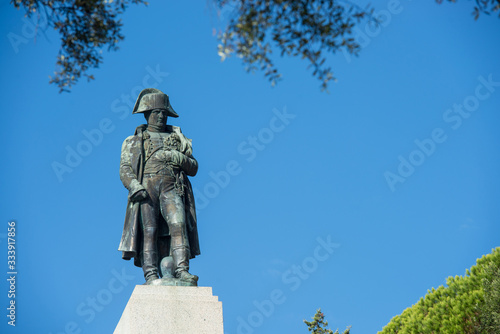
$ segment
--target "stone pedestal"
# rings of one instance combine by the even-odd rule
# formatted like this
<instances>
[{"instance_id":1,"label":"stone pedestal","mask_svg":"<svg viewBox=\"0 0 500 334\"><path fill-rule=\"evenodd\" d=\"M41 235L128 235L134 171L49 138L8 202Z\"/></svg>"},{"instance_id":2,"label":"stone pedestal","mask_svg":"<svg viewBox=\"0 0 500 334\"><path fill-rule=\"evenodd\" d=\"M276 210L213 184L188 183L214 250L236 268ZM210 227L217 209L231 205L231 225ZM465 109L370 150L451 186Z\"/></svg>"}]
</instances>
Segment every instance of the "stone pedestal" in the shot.
<instances>
[{"instance_id":1,"label":"stone pedestal","mask_svg":"<svg viewBox=\"0 0 500 334\"><path fill-rule=\"evenodd\" d=\"M199 334L223 334L223 327L222 304L217 297L212 295L212 287L165 286L137 285L134 290L127 304L120 320L113 334L138 334L165 333L188 334L194 333Z\"/></svg>"}]
</instances>

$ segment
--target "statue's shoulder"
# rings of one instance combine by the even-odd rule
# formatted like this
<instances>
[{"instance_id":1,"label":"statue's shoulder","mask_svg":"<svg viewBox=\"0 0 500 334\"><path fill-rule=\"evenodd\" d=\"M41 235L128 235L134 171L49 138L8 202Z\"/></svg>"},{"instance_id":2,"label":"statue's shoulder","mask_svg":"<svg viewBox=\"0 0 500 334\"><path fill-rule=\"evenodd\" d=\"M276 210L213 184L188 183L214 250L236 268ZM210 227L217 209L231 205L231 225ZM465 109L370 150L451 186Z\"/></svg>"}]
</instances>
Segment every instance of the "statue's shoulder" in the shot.
<instances>
[{"instance_id":1,"label":"statue's shoulder","mask_svg":"<svg viewBox=\"0 0 500 334\"><path fill-rule=\"evenodd\" d=\"M136 135L131 135L127 137L126 137L124 141L125 142L129 142L133 140L139 136Z\"/></svg>"},{"instance_id":2,"label":"statue's shoulder","mask_svg":"<svg viewBox=\"0 0 500 334\"><path fill-rule=\"evenodd\" d=\"M135 134L130 136L129 135L126 139L125 137L124 143L133 143L138 142L142 140L142 134L139 135Z\"/></svg>"},{"instance_id":3,"label":"statue's shoulder","mask_svg":"<svg viewBox=\"0 0 500 334\"><path fill-rule=\"evenodd\" d=\"M131 152L136 150L136 148L140 146L140 140L137 135L133 135L128 137L123 141L122 148L122 154L126 152Z\"/></svg>"},{"instance_id":4,"label":"statue's shoulder","mask_svg":"<svg viewBox=\"0 0 500 334\"><path fill-rule=\"evenodd\" d=\"M134 135L128 136L124 141L122 145L122 150L131 150L141 146L143 138L143 131L146 129L146 125L140 125L140 126L136 128Z\"/></svg>"},{"instance_id":5,"label":"statue's shoulder","mask_svg":"<svg viewBox=\"0 0 500 334\"><path fill-rule=\"evenodd\" d=\"M129 136L124 140L124 144L126 142L130 143L131 142L138 142L142 140L143 132L147 127L148 126L144 124L139 126L138 126L135 131L134 135Z\"/></svg>"}]
</instances>

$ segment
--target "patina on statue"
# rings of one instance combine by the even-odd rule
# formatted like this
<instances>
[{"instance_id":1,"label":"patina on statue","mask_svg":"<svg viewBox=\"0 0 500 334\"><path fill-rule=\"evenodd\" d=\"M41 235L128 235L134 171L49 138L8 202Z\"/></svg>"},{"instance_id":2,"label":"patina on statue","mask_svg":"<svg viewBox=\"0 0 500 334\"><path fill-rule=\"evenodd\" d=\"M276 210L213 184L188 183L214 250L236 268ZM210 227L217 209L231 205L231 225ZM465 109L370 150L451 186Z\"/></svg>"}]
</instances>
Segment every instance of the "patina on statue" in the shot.
<instances>
[{"instance_id":1,"label":"patina on statue","mask_svg":"<svg viewBox=\"0 0 500 334\"><path fill-rule=\"evenodd\" d=\"M193 156L191 140L182 134L180 128L166 124L168 116L179 117L171 105L168 96L159 90L152 88L147 88L140 93L133 110L133 114L143 113L148 123L137 127L134 135L126 138L122 146L120 168L120 179L129 191L127 208L123 232L119 248L126 260L133 258L136 266L143 268L146 284L159 285L197 285L198 277L189 273L189 260L200 254L194 198L191 184L187 176L195 176L199 166Z\"/></svg>"}]
</instances>

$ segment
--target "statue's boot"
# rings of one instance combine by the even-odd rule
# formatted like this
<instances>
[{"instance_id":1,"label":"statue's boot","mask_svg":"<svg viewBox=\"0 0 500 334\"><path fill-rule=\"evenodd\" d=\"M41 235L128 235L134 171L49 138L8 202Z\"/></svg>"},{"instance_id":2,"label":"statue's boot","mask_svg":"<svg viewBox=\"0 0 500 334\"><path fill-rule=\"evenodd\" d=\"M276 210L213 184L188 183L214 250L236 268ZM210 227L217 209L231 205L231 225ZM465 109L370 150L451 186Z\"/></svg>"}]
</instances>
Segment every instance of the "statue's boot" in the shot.
<instances>
[{"instance_id":1,"label":"statue's boot","mask_svg":"<svg viewBox=\"0 0 500 334\"><path fill-rule=\"evenodd\" d=\"M144 272L144 276L146 280L146 285L150 285L152 281L159 278L158 271L158 255L156 251L144 251L143 254L143 265L142 267Z\"/></svg>"},{"instance_id":2,"label":"statue's boot","mask_svg":"<svg viewBox=\"0 0 500 334\"><path fill-rule=\"evenodd\" d=\"M173 250L173 257L175 268L176 266L175 273L176 277L184 281L189 281L195 283L198 281L198 276L190 274L188 271L189 269L189 249L185 247L180 247Z\"/></svg>"}]
</instances>

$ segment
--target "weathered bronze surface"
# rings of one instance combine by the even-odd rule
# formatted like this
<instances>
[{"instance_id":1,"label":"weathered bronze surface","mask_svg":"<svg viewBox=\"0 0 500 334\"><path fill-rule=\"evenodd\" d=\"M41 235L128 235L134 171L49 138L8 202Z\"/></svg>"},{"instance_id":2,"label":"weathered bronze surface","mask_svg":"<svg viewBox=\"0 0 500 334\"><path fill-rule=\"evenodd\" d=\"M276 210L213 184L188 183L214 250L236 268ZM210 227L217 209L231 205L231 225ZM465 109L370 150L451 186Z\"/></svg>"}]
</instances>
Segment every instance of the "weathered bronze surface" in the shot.
<instances>
[{"instance_id":1,"label":"weathered bronze surface","mask_svg":"<svg viewBox=\"0 0 500 334\"><path fill-rule=\"evenodd\" d=\"M134 264L143 269L147 285L197 285L198 277L189 273L189 260L200 254L194 198L191 184L187 176L196 176L198 164L192 154L192 141L183 135L179 127L167 125L167 116L178 117L171 105L167 95L155 88L147 88L140 92L132 114L143 113L148 123L137 127L134 135L126 138L122 146L120 168L120 179L129 191L127 209L122 237L118 250L122 252L122 257L127 260L134 258Z\"/></svg>"}]
</instances>

